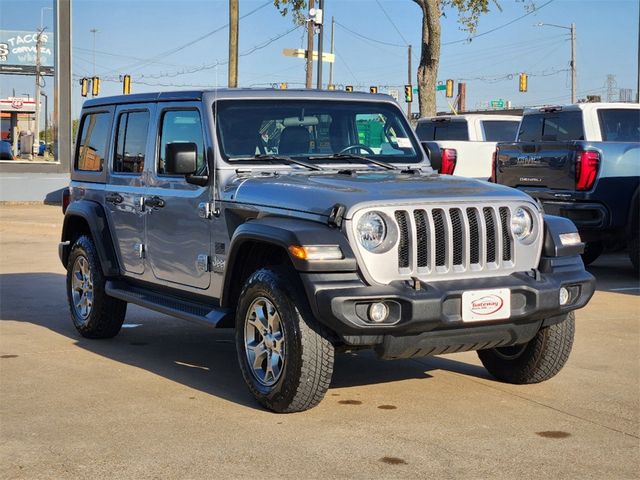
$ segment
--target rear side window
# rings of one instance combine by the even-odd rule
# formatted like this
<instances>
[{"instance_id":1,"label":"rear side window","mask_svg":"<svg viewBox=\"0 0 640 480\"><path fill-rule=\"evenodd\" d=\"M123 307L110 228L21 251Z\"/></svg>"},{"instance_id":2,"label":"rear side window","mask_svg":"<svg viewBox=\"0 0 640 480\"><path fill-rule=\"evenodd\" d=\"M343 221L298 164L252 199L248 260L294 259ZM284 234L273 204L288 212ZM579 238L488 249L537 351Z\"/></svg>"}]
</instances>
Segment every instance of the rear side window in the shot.
<instances>
[{"instance_id":1,"label":"rear side window","mask_svg":"<svg viewBox=\"0 0 640 480\"><path fill-rule=\"evenodd\" d=\"M164 112L162 117L160 149L157 170L159 174L165 174L164 162L166 146L171 143L195 143L197 146L197 159L198 173L203 172L205 168L204 145L201 120L199 110L171 110Z\"/></svg>"},{"instance_id":2,"label":"rear side window","mask_svg":"<svg viewBox=\"0 0 640 480\"><path fill-rule=\"evenodd\" d=\"M601 133L603 141L626 142L640 142L640 110L636 109L602 109L598 111Z\"/></svg>"},{"instance_id":3,"label":"rear side window","mask_svg":"<svg viewBox=\"0 0 640 480\"><path fill-rule=\"evenodd\" d=\"M486 120L481 122L484 133L485 141L494 142L507 142L514 141L517 135L519 123L518 121L506 121Z\"/></svg>"},{"instance_id":4,"label":"rear side window","mask_svg":"<svg viewBox=\"0 0 640 480\"><path fill-rule=\"evenodd\" d=\"M111 114L109 112L86 114L82 121L82 127L76 163L76 171L102 172L103 164L109 136Z\"/></svg>"},{"instance_id":5,"label":"rear side window","mask_svg":"<svg viewBox=\"0 0 640 480\"><path fill-rule=\"evenodd\" d=\"M127 112L123 113L119 116L114 159L113 171L117 173L129 173L138 174L142 172L144 168L144 164L149 118L149 111L138 111L136 112Z\"/></svg>"},{"instance_id":6,"label":"rear side window","mask_svg":"<svg viewBox=\"0 0 640 480\"><path fill-rule=\"evenodd\" d=\"M518 140L526 142L549 141L561 141L584 140L584 135L582 117L582 111L567 111L563 112L537 113L523 116L518 135Z\"/></svg>"},{"instance_id":7,"label":"rear side window","mask_svg":"<svg viewBox=\"0 0 640 480\"><path fill-rule=\"evenodd\" d=\"M454 140L465 141L469 140L467 121L458 121L454 122L450 121L427 121L419 123L416 129L416 133L421 141L446 140Z\"/></svg>"}]
</instances>

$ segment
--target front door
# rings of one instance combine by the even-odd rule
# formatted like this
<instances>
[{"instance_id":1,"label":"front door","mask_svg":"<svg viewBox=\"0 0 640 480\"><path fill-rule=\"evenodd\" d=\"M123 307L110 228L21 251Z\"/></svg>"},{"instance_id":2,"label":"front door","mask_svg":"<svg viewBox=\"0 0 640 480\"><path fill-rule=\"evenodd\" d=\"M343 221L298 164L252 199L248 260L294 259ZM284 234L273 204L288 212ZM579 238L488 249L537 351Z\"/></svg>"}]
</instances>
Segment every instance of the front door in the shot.
<instances>
[{"instance_id":1,"label":"front door","mask_svg":"<svg viewBox=\"0 0 640 480\"><path fill-rule=\"evenodd\" d=\"M144 167L147 156L150 118L154 105L122 106L116 110L109 174L110 178L105 191L105 201L110 223L115 234L114 240L120 264L126 273L144 274L143 244L145 215L143 203L144 185Z\"/></svg>"},{"instance_id":2,"label":"front door","mask_svg":"<svg viewBox=\"0 0 640 480\"><path fill-rule=\"evenodd\" d=\"M176 142L191 142L197 144L198 173L203 174L207 171L203 124L199 103L181 103L178 109L174 105L158 105L158 144L155 157L155 167L145 192L146 224L146 257L155 277L161 280L182 286L206 289L210 283L210 220L201 216L199 204L210 202L211 192L209 186L200 186L188 183L184 176L172 176L165 173L164 164L166 148L168 144Z\"/></svg>"}]
</instances>

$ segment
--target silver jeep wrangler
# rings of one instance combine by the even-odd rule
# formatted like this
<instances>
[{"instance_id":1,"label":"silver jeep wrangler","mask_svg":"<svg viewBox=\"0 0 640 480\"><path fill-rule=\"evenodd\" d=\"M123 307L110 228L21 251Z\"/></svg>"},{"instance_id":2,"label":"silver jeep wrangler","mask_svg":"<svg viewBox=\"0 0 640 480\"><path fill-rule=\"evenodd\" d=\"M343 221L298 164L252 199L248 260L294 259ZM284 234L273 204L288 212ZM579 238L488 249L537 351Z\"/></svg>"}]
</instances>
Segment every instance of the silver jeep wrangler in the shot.
<instances>
[{"instance_id":1,"label":"silver jeep wrangler","mask_svg":"<svg viewBox=\"0 0 640 480\"><path fill-rule=\"evenodd\" d=\"M594 293L595 281L584 269L580 254L584 247L574 225L568 219L544 215L536 203L518 190L479 181L436 174L398 105L388 96L337 92L252 90L238 89L132 95L94 99L84 103L69 188L64 197L65 218L59 252L67 273L67 290L72 320L82 336L107 339L120 332L128 302L215 327L235 327L238 361L249 390L262 405L277 412L303 411L319 404L330 384L336 350L374 349L383 359L395 359L476 350L487 371L500 380L523 385L552 378L566 363L574 339L574 310L583 307Z\"/></svg>"}]
</instances>

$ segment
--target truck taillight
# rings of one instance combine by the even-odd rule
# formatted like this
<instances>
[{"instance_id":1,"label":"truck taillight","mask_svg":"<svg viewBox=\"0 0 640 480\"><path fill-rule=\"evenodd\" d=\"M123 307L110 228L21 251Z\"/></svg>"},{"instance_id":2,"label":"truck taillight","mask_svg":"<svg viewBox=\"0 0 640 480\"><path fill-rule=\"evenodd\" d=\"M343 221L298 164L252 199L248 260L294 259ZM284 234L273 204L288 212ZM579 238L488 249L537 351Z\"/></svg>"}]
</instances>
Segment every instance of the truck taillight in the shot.
<instances>
[{"instance_id":1,"label":"truck taillight","mask_svg":"<svg viewBox=\"0 0 640 480\"><path fill-rule=\"evenodd\" d=\"M491 175L488 182L497 183L496 170L497 154L498 150L497 149L493 152L492 156L491 167Z\"/></svg>"},{"instance_id":2,"label":"truck taillight","mask_svg":"<svg viewBox=\"0 0 640 480\"><path fill-rule=\"evenodd\" d=\"M441 150L441 164L440 173L442 174L453 175L454 170L456 165L457 157L457 152L455 149L445 148Z\"/></svg>"},{"instance_id":3,"label":"truck taillight","mask_svg":"<svg viewBox=\"0 0 640 480\"><path fill-rule=\"evenodd\" d=\"M594 184L597 176L600 163L600 156L598 152L594 151L578 151L576 155L576 164L575 168L576 182L576 190L590 190Z\"/></svg>"},{"instance_id":4,"label":"truck taillight","mask_svg":"<svg viewBox=\"0 0 640 480\"><path fill-rule=\"evenodd\" d=\"M64 188L62 192L62 207L63 213L65 213L67 208L69 205L71 200L70 189L68 188Z\"/></svg>"}]
</instances>

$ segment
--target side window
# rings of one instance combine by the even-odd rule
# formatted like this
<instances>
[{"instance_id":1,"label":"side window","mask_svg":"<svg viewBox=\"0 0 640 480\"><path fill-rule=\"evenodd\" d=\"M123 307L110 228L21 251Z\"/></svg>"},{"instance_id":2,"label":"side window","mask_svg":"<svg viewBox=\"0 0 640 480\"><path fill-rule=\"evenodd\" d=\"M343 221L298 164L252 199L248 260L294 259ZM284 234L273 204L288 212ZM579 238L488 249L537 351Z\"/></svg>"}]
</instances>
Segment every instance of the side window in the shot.
<instances>
[{"instance_id":1,"label":"side window","mask_svg":"<svg viewBox=\"0 0 640 480\"><path fill-rule=\"evenodd\" d=\"M86 114L82 121L82 129L80 133L80 138L75 167L77 171L101 172L103 168L103 163L109 136L110 112Z\"/></svg>"},{"instance_id":2,"label":"side window","mask_svg":"<svg viewBox=\"0 0 640 480\"><path fill-rule=\"evenodd\" d=\"M143 172L149 120L149 111L138 111L136 112L127 112L123 113L119 116L114 159L113 171L117 173L129 173L138 174Z\"/></svg>"},{"instance_id":3,"label":"side window","mask_svg":"<svg viewBox=\"0 0 640 480\"><path fill-rule=\"evenodd\" d=\"M599 120L602 138L603 141L632 142L640 142L640 111L637 109L600 109L598 113Z\"/></svg>"},{"instance_id":4,"label":"side window","mask_svg":"<svg viewBox=\"0 0 640 480\"><path fill-rule=\"evenodd\" d=\"M157 173L161 175L165 174L164 163L166 146L171 143L187 143L189 142L197 144L197 151L198 173L203 173L206 168L204 152L204 143L202 131L202 124L199 111L195 110L170 110L163 113L161 123L161 131L160 148L157 169Z\"/></svg>"}]
</instances>

